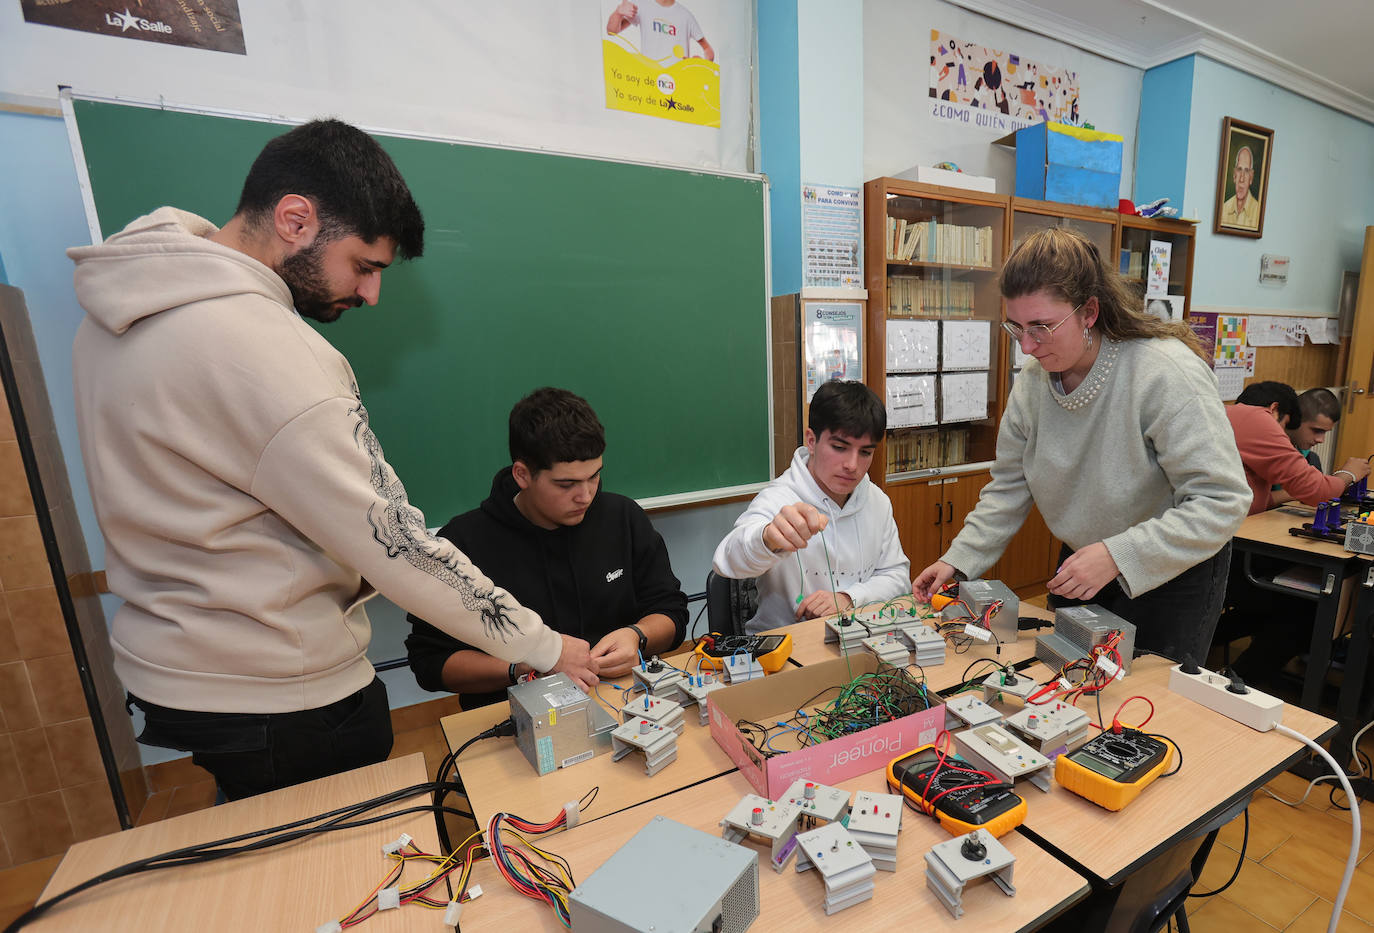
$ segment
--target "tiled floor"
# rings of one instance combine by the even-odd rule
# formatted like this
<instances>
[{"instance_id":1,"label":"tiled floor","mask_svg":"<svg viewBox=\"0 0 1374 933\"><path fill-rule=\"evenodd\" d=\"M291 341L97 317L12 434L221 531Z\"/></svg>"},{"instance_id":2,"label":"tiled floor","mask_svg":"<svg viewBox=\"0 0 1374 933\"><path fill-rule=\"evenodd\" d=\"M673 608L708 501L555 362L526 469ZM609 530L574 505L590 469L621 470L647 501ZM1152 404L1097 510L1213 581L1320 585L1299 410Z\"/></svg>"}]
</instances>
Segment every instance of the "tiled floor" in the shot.
<instances>
[{"instance_id":1,"label":"tiled floor","mask_svg":"<svg viewBox=\"0 0 1374 933\"><path fill-rule=\"evenodd\" d=\"M1244 865L1234 885L1220 896L1189 901L1189 919L1193 933L1267 933L1271 930L1319 933L1325 929L1349 844L1349 814L1332 807L1325 786L1318 784L1304 804L1290 808L1260 792L1252 802L1250 836ZM1340 933L1374 932L1374 807L1374 803L1364 803L1361 860L1348 896ZM0 872L0 926L6 925L33 903L61 859L52 857ZM213 783L198 781L154 792L145 806L140 824L200 809L213 804ZM392 757L424 752L428 772L433 775L448 750L438 723L396 733ZM1201 890L1213 890L1223 884L1235 868L1242 837L1241 817L1224 829L1201 881ZM1301 795L1306 782L1286 773L1269 785L1274 792L1291 800ZM1374 729L1361 746L1374 756Z\"/></svg>"}]
</instances>

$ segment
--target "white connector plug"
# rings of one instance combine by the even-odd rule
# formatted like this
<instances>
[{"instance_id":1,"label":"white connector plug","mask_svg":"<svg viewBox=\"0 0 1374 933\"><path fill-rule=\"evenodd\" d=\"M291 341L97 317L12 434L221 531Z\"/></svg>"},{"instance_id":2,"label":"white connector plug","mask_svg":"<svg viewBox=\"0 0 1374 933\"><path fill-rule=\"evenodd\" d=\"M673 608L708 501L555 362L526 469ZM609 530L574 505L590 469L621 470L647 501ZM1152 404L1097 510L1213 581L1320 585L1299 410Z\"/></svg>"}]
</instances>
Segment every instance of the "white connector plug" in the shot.
<instances>
[{"instance_id":1,"label":"white connector plug","mask_svg":"<svg viewBox=\"0 0 1374 933\"><path fill-rule=\"evenodd\" d=\"M1243 693L1231 692L1231 678L1200 668L1196 674L1185 673L1179 664L1170 668L1169 688L1176 693L1258 731L1265 732L1273 729L1282 721L1283 703L1280 699L1246 686Z\"/></svg>"}]
</instances>

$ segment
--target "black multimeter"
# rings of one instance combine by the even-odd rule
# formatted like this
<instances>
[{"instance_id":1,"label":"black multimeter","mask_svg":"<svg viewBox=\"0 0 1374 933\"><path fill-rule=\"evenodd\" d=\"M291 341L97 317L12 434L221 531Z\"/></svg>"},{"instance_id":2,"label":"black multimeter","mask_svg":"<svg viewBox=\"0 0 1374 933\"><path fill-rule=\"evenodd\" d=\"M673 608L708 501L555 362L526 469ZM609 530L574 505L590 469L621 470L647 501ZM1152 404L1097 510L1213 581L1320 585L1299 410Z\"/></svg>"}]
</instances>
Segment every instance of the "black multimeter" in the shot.
<instances>
[{"instance_id":1,"label":"black multimeter","mask_svg":"<svg viewBox=\"0 0 1374 933\"><path fill-rule=\"evenodd\" d=\"M927 745L906 756L893 760L887 767L887 784L925 812L932 810L928 800L938 797L933 804L934 814L941 826L953 835L960 835L982 828L998 838L1022 824L1027 810L1026 802L1006 784L964 787L969 784L981 784L984 779L959 768L973 769L968 762L954 754L945 754L942 764L933 745Z\"/></svg>"},{"instance_id":2,"label":"black multimeter","mask_svg":"<svg viewBox=\"0 0 1374 933\"><path fill-rule=\"evenodd\" d=\"M1120 732L1105 731L1073 753L1058 756L1055 777L1061 786L1109 810L1120 810L1133 800L1168 767L1173 757L1171 745L1135 729L1124 729Z\"/></svg>"}]
</instances>

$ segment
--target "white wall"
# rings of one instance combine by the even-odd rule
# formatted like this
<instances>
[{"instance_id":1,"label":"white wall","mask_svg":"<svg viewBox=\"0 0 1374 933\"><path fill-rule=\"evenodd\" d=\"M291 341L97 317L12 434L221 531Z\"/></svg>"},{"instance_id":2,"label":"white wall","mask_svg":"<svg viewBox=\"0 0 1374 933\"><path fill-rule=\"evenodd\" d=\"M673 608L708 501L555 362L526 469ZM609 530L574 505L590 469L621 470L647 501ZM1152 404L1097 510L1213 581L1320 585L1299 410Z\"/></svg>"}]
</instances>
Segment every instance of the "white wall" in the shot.
<instances>
[{"instance_id":1,"label":"white wall","mask_svg":"<svg viewBox=\"0 0 1374 933\"><path fill-rule=\"evenodd\" d=\"M1077 72L1080 84L1080 114L1101 131L1117 133L1125 137L1121 193L1130 197L1142 72L938 0L865 0L863 11L864 86L863 177L867 179L901 173L914 166L952 160L966 172L996 177L1000 194L1014 191L1014 153L989 144L1004 132L934 118L929 90L929 54L931 29Z\"/></svg>"},{"instance_id":2,"label":"white wall","mask_svg":"<svg viewBox=\"0 0 1374 933\"><path fill-rule=\"evenodd\" d=\"M18 1L0 4L0 94L53 99L60 84L84 93L281 116L296 121L330 114L365 127L486 141L501 144L742 171L746 170L752 75L752 5L728 0L692 0L690 5L721 63L722 127L698 127L604 108L601 38L605 23L601 0L530 4L451 2L335 0L325 3L239 0L247 50L245 55L197 50L25 23Z\"/></svg>"}]
</instances>

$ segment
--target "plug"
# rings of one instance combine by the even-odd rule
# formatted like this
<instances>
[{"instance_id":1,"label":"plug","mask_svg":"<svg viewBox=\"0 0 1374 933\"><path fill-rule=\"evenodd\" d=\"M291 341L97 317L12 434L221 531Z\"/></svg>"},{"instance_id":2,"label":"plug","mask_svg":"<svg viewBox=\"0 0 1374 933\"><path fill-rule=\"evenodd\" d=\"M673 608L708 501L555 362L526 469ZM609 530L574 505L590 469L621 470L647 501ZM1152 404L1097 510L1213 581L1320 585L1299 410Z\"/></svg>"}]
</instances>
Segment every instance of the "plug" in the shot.
<instances>
[{"instance_id":1,"label":"plug","mask_svg":"<svg viewBox=\"0 0 1374 933\"><path fill-rule=\"evenodd\" d=\"M1230 682L1226 689L1229 693L1245 695L1250 692L1249 688L1246 686L1242 678L1233 670L1228 669L1225 675L1229 678Z\"/></svg>"},{"instance_id":2,"label":"plug","mask_svg":"<svg viewBox=\"0 0 1374 933\"><path fill-rule=\"evenodd\" d=\"M491 737L503 737L514 736L516 732L515 725L512 717L507 719L491 728L488 732Z\"/></svg>"},{"instance_id":3,"label":"plug","mask_svg":"<svg viewBox=\"0 0 1374 933\"><path fill-rule=\"evenodd\" d=\"M1182 673L1190 675L1198 675L1200 672L1200 668L1194 660L1191 654L1184 654L1181 664L1181 668Z\"/></svg>"}]
</instances>

